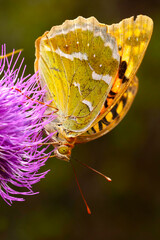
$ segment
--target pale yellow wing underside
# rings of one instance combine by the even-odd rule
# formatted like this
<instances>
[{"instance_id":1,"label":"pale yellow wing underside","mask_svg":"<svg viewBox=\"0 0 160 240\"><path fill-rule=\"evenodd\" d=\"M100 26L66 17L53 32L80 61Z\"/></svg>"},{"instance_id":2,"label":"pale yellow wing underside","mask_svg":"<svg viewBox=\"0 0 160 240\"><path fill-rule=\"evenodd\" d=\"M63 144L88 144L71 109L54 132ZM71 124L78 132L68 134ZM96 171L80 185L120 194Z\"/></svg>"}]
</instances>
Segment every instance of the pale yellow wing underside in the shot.
<instances>
[{"instance_id":1,"label":"pale yellow wing underside","mask_svg":"<svg viewBox=\"0 0 160 240\"><path fill-rule=\"evenodd\" d=\"M82 17L79 17L74 20L67 20L60 26L53 27L50 32L46 32L43 36L36 41L37 57L34 69L39 70L40 79L42 86L46 85L47 89L46 101L53 99L53 106L59 109L58 110L59 122L62 123L62 127L66 133L67 136L75 136L85 131L95 119L99 113L108 93L111 88L118 70L120 58L118 52L117 44L114 37L107 33L107 29L106 25L100 23L93 17L86 19Z\"/></svg>"},{"instance_id":2,"label":"pale yellow wing underside","mask_svg":"<svg viewBox=\"0 0 160 240\"><path fill-rule=\"evenodd\" d=\"M120 123L120 122L124 117L130 108L135 97L138 89L138 79L136 76L131 82L128 88L125 92L121 97L111 109L103 118L89 129L88 130L88 131L81 135L76 138L76 143L78 143L87 142L98 138L104 135L110 131Z\"/></svg>"}]
</instances>

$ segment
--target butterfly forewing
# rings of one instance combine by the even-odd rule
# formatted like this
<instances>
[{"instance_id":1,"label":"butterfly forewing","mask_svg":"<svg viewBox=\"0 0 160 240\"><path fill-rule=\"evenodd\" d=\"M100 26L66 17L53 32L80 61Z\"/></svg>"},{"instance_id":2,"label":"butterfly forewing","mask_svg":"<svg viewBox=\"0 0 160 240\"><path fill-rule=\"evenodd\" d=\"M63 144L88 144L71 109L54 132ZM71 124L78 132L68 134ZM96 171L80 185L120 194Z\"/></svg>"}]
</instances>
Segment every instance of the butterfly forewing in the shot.
<instances>
[{"instance_id":1,"label":"butterfly forewing","mask_svg":"<svg viewBox=\"0 0 160 240\"><path fill-rule=\"evenodd\" d=\"M120 56L121 56L121 62L119 72L119 78L122 79L122 83L119 90L119 93L122 94L130 84L130 83L135 75L139 66L140 65L143 58L149 42L152 34L153 28L153 23L152 19L148 17L143 15L139 15L134 21L134 17L122 20L119 24L113 24L110 26L108 26L108 31L111 35L115 37L117 42L118 47ZM118 96L117 94L116 99Z\"/></svg>"},{"instance_id":2,"label":"butterfly forewing","mask_svg":"<svg viewBox=\"0 0 160 240\"><path fill-rule=\"evenodd\" d=\"M48 32L37 42L38 44L40 53L35 65L39 72L43 85L47 85L48 91L47 100L53 99L53 104L59 109L58 113L60 121L63 122L63 127L68 137L73 137L85 131L97 117L108 94L111 88L118 70L120 58L118 52L117 44L115 39L116 38L107 33L107 29L105 25L100 25L94 17L87 19L80 17L72 21L67 20L65 23L60 26L54 27Z\"/></svg>"}]
</instances>

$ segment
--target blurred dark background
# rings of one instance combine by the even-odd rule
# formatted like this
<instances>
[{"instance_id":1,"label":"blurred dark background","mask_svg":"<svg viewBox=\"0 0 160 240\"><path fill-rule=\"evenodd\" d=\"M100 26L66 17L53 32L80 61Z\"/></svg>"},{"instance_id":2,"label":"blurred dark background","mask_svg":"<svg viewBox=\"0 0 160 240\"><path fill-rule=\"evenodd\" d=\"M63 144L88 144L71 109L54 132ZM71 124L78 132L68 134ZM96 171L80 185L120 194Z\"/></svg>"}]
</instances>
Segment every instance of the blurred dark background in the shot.
<instances>
[{"instance_id":1,"label":"blurred dark background","mask_svg":"<svg viewBox=\"0 0 160 240\"><path fill-rule=\"evenodd\" d=\"M21 203L14 203L12 207L8 206L1 198L0 203L0 240L57 240L65 239L122 240L160 240L160 234L160 153L160 71L160 0L154 0L150 1L140 0L129 1L125 0L78 0L26 0L4 1L0 0L0 44L6 43L8 52L14 49L24 48L23 54L27 68L27 73L34 73L34 56L35 52L34 43L35 39L40 36L54 25L61 24L67 19L73 19L80 15L87 17L94 16L102 23L110 24L118 22L124 18L139 14L146 14L154 20L154 32L144 59L137 74L140 81L138 93L131 109L122 122L112 131L103 137L86 144L78 145L73 151L72 155L111 177L113 181L109 183L99 176L75 162L76 171L85 196L93 214L88 216L76 184L71 165L56 159L49 159L42 171L47 169L51 169L46 178L34 186L34 191L40 191L39 195L26 197L26 201Z\"/></svg>"}]
</instances>

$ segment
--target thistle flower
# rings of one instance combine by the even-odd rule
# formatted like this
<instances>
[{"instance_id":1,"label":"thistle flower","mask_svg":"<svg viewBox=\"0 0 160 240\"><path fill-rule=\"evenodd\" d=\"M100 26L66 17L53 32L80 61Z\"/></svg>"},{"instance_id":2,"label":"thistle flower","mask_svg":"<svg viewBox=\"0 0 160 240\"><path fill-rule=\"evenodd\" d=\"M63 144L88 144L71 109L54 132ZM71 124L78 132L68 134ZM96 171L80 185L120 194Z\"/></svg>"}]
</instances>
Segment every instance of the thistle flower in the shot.
<instances>
[{"instance_id":1,"label":"thistle flower","mask_svg":"<svg viewBox=\"0 0 160 240\"><path fill-rule=\"evenodd\" d=\"M2 53L0 59L0 195L10 206L13 201L24 201L24 199L18 195L30 195L35 194L32 189L32 185L45 176L48 171L42 173L38 173L39 168L44 165L49 155L45 153L46 147L42 148L40 144L46 142L52 136L47 136L46 138L42 138L43 133L42 132L44 125L55 118L55 115L46 116L45 111L47 107L40 103L42 100L46 90L40 90L39 86L37 86L37 77L36 75L24 77L24 74L26 66L22 69L22 65L24 58L17 69L16 66L19 59L20 52L14 61L14 51L10 59L6 55L5 44L2 48ZM23 187L22 191L19 191L19 187ZM16 187L15 191L12 187ZM42 121L43 117L46 120Z\"/></svg>"}]
</instances>

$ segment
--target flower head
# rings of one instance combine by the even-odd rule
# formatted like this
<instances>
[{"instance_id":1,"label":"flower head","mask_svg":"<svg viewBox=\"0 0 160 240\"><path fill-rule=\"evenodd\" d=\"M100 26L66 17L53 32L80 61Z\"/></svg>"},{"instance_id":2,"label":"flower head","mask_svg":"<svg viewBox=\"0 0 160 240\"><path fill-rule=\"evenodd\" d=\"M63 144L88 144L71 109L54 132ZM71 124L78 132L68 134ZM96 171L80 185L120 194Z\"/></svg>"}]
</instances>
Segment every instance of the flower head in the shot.
<instances>
[{"instance_id":1,"label":"flower head","mask_svg":"<svg viewBox=\"0 0 160 240\"><path fill-rule=\"evenodd\" d=\"M14 201L23 201L24 199L17 195L30 195L35 194L32 189L32 185L44 177L47 172L38 173L39 168L44 165L49 155L45 153L46 147L41 149L41 144L46 141L52 136L42 137L43 133L42 130L44 125L55 118L55 115L46 116L45 111L47 107L41 103L42 100L45 93L44 89L41 90L37 84L37 77L36 75L24 77L25 67L22 69L23 59L21 62L18 68L17 68L20 52L14 61L14 51L10 59L5 56L5 46L2 46L2 53L0 59L0 195L9 205ZM17 187L28 189L20 191ZM16 190L11 187L15 186Z\"/></svg>"}]
</instances>

